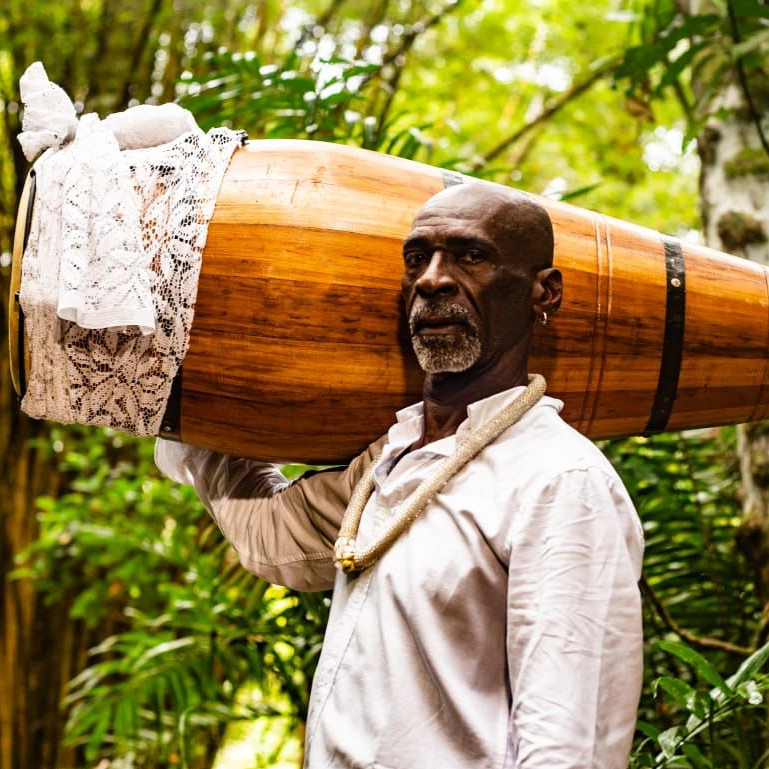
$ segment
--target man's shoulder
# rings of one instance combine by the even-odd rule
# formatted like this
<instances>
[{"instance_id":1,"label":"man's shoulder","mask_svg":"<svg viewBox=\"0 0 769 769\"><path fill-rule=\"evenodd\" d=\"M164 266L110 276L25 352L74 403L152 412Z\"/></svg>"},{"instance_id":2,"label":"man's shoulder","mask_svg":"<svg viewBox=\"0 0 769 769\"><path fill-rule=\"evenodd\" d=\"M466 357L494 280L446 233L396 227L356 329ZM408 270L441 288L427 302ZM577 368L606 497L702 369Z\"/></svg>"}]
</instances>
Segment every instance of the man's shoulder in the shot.
<instances>
[{"instance_id":1,"label":"man's shoulder","mask_svg":"<svg viewBox=\"0 0 769 769\"><path fill-rule=\"evenodd\" d=\"M621 482L614 468L594 443L567 423L560 414L560 402L550 398L544 398L515 425L503 435L499 445L499 451L515 468L519 476L535 476L540 479L553 478L572 471L587 470L597 471L613 482Z\"/></svg>"}]
</instances>

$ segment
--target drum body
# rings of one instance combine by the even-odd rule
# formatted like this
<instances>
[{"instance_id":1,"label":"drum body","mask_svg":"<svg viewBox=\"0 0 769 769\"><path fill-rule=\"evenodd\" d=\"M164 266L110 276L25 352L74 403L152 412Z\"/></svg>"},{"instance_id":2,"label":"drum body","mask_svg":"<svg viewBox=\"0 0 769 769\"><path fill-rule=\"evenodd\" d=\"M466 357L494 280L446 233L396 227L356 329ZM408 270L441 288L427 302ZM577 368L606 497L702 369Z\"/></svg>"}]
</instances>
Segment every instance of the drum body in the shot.
<instances>
[{"instance_id":1,"label":"drum body","mask_svg":"<svg viewBox=\"0 0 769 769\"><path fill-rule=\"evenodd\" d=\"M350 147L307 141L254 141L236 152L224 177L205 247L189 350L183 364L176 428L183 441L231 453L276 461L343 462L391 426L396 410L421 398L422 374L410 349L400 298L401 244L418 209L430 195L463 178L426 165ZM552 218L555 234L555 263L564 276L564 303L555 319L536 329L530 369L546 375L549 393L565 401L563 417L591 439L748 421L766 417L769 406L768 376L769 302L765 267L572 206L540 198ZM12 359L23 372L25 354L23 338L11 324ZM21 249L14 249L14 275L18 277Z\"/></svg>"}]
</instances>

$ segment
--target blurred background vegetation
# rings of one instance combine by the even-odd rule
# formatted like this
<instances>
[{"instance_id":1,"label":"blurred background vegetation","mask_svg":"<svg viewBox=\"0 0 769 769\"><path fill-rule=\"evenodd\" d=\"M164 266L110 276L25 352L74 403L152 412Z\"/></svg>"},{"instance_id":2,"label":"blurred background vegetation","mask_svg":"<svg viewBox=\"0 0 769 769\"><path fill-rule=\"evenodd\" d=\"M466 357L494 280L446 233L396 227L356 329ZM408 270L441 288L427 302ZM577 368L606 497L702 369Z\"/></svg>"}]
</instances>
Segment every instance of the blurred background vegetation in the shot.
<instances>
[{"instance_id":1,"label":"blurred background vegetation","mask_svg":"<svg viewBox=\"0 0 769 769\"><path fill-rule=\"evenodd\" d=\"M181 101L205 128L225 124L248 131L251 139L290 137L345 143L403 156L526 189L767 262L769 126L769 8L760 0L602 0L580 4L549 0L524 4L506 0L74 0L4 0L0 21L0 325L6 328L13 229L19 192L28 168L15 138L20 129L19 76L36 59L85 112L108 114L134 104ZM4 344L0 366L0 769L266 767L298 767L308 694L328 607L327 595L300 595L264 583L242 570L192 492L161 479L152 463L152 443L105 430L32 422L21 413L11 386ZM765 661L769 619L769 469L765 425L710 430L602 443L630 489L643 519L648 543L643 584L647 644L646 679L632 766L755 769L769 766ZM723 205L749 220L754 226L725 230ZM736 136L729 158L718 153L724 136Z\"/></svg>"}]
</instances>

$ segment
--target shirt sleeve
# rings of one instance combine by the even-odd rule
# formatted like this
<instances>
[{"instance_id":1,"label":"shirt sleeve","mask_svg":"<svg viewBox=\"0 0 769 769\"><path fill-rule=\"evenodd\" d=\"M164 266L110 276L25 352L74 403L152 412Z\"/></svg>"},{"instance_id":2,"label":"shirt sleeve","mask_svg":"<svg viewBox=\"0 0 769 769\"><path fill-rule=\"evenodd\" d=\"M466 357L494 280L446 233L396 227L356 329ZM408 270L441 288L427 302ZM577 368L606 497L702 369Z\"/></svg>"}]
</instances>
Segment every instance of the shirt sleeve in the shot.
<instances>
[{"instance_id":1,"label":"shirt sleeve","mask_svg":"<svg viewBox=\"0 0 769 769\"><path fill-rule=\"evenodd\" d=\"M599 468L568 471L545 485L528 501L513 534L510 553L508 605L508 656L512 699L509 728L516 769L625 769L632 743L642 680L642 629L639 581L643 546L640 522L621 482Z\"/></svg>"},{"instance_id":2,"label":"shirt sleeve","mask_svg":"<svg viewBox=\"0 0 769 769\"><path fill-rule=\"evenodd\" d=\"M381 451L384 437L370 446L345 468L311 473L292 483L288 483L275 465L221 454L187 445L160 440L156 442L155 461L161 471L175 481L192 485L228 541L233 545L244 567L271 582L304 591L316 591L332 588L334 580L333 547L352 490L365 470Z\"/></svg>"}]
</instances>

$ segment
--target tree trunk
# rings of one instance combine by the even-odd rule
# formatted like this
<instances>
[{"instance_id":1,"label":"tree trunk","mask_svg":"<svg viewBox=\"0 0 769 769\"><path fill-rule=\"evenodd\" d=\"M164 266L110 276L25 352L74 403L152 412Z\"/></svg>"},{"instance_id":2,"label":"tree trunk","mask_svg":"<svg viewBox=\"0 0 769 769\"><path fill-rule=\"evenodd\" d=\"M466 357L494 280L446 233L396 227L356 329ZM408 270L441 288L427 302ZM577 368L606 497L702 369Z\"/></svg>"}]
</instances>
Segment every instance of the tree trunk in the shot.
<instances>
[{"instance_id":1,"label":"tree trunk","mask_svg":"<svg viewBox=\"0 0 769 769\"><path fill-rule=\"evenodd\" d=\"M758 69L750 70L740 63L732 72L710 107L712 113L723 117L711 118L698 138L698 148L702 162L701 191L706 238L709 245L769 266L769 185L769 146L761 128L769 116L769 89L766 85L768 72ZM769 611L769 422L740 426L738 447L744 493L743 519L736 542L753 570L757 593L765 608L764 615ZM765 640L768 625L765 621L756 641Z\"/></svg>"}]
</instances>

